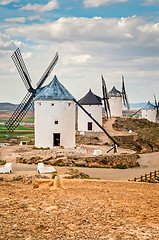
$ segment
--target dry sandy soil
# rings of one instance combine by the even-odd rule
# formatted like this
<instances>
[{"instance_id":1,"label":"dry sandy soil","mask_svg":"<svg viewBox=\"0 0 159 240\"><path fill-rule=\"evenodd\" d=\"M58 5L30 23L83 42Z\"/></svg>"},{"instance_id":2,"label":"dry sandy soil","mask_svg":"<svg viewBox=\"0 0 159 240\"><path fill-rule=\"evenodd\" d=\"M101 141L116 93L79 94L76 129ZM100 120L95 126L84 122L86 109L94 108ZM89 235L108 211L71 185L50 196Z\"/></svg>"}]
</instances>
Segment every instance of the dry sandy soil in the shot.
<instances>
[{"instance_id":1,"label":"dry sandy soil","mask_svg":"<svg viewBox=\"0 0 159 240\"><path fill-rule=\"evenodd\" d=\"M53 239L61 240L74 239L80 240L85 239L96 239L114 240L127 239L131 240L140 239L159 240L159 191L158 184L123 182L92 180L64 180L64 189L56 189L42 184L39 188L34 188L32 184L28 185L20 181L1 181L0 184L0 239L7 239L11 240L20 239L30 240Z\"/></svg>"}]
</instances>

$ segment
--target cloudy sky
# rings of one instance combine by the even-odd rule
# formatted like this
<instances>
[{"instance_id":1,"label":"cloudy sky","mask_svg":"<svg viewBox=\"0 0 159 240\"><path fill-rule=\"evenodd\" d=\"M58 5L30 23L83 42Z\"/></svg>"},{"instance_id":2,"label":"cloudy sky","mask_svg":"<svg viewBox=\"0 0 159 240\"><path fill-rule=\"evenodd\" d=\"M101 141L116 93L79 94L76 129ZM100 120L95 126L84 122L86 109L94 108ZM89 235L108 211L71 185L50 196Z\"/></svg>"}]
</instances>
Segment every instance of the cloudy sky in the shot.
<instances>
[{"instance_id":1,"label":"cloudy sky","mask_svg":"<svg viewBox=\"0 0 159 240\"><path fill-rule=\"evenodd\" d=\"M52 0L0 0L0 102L6 102L19 103L27 92L21 79L11 58L14 51L19 47L31 77L33 86L36 86L36 84L56 53L58 51L60 58L51 76L47 79L46 84L50 82L55 74L63 85L78 99L84 96L90 87L95 94L101 95L101 73L106 80L108 91L114 86L121 91L121 76L124 74L128 96L130 102L144 102L148 100L153 101L153 94L155 93L159 101L159 0Z\"/></svg>"}]
</instances>

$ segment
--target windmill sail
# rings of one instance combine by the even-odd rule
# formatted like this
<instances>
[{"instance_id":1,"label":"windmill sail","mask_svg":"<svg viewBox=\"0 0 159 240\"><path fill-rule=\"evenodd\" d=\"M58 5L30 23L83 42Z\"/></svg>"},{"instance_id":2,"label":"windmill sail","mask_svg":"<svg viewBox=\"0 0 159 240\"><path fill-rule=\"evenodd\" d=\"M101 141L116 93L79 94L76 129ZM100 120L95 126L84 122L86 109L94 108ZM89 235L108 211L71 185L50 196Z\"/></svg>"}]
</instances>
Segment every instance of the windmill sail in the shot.
<instances>
[{"instance_id":1,"label":"windmill sail","mask_svg":"<svg viewBox=\"0 0 159 240\"><path fill-rule=\"evenodd\" d=\"M7 129L12 132L17 127L24 117L28 111L31 107L32 105L32 101L34 97L34 94L29 92L28 92L24 98L18 106L17 108L9 119L5 126L6 126Z\"/></svg>"},{"instance_id":2,"label":"windmill sail","mask_svg":"<svg viewBox=\"0 0 159 240\"><path fill-rule=\"evenodd\" d=\"M154 93L155 106L157 110L157 115L159 115L159 104L157 102L155 94Z\"/></svg>"},{"instance_id":3,"label":"windmill sail","mask_svg":"<svg viewBox=\"0 0 159 240\"><path fill-rule=\"evenodd\" d=\"M57 62L59 55L58 57L58 53L57 53L45 72L42 76L40 80L37 85L37 88L35 89L32 88L31 83L31 79L28 72L24 62L19 48L13 53L12 58L22 79L28 91L28 92L24 98L15 111L9 119L7 123L5 125L8 130L11 131L15 130L16 126L17 127L33 104L32 103L33 98L36 96L36 90L40 88L44 82L51 73L54 67Z\"/></svg>"},{"instance_id":4,"label":"windmill sail","mask_svg":"<svg viewBox=\"0 0 159 240\"><path fill-rule=\"evenodd\" d=\"M110 107L108 99L109 99L108 96L106 84L104 79L102 75L101 74L102 80L102 87L103 97L105 112L108 119L109 115L111 118L111 114Z\"/></svg>"},{"instance_id":5,"label":"windmill sail","mask_svg":"<svg viewBox=\"0 0 159 240\"><path fill-rule=\"evenodd\" d=\"M130 107L127 96L125 88L124 78L122 75L122 91L123 103L126 108L127 106L127 108L129 111Z\"/></svg>"},{"instance_id":6,"label":"windmill sail","mask_svg":"<svg viewBox=\"0 0 159 240\"><path fill-rule=\"evenodd\" d=\"M24 84L27 89L27 90L32 89L31 83L31 79L25 64L24 62L19 48L18 48L11 57L12 57L13 60L16 66L22 80L23 80Z\"/></svg>"},{"instance_id":7,"label":"windmill sail","mask_svg":"<svg viewBox=\"0 0 159 240\"><path fill-rule=\"evenodd\" d=\"M39 81L37 85L37 88L36 89L40 88L43 84L46 79L51 73L58 60L59 56L57 52L54 58L44 73Z\"/></svg>"}]
</instances>

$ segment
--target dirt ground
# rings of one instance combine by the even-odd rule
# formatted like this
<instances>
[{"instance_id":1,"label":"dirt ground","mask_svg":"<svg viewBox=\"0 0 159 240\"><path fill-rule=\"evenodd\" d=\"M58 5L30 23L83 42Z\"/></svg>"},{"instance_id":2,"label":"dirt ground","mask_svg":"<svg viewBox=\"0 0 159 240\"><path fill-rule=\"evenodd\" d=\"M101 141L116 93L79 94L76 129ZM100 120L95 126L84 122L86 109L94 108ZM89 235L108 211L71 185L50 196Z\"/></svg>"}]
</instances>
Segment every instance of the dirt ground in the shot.
<instances>
[{"instance_id":1,"label":"dirt ground","mask_svg":"<svg viewBox=\"0 0 159 240\"><path fill-rule=\"evenodd\" d=\"M42 185L38 188L34 188L32 184L28 185L20 181L1 181L0 184L0 239L6 239L13 240L17 239L34 240L48 239L65 240L75 239L79 240L88 239L95 239L114 240L127 239L131 240L140 239L159 240L159 191L158 184L140 183L92 180L64 180L64 189L57 189Z\"/></svg>"}]
</instances>

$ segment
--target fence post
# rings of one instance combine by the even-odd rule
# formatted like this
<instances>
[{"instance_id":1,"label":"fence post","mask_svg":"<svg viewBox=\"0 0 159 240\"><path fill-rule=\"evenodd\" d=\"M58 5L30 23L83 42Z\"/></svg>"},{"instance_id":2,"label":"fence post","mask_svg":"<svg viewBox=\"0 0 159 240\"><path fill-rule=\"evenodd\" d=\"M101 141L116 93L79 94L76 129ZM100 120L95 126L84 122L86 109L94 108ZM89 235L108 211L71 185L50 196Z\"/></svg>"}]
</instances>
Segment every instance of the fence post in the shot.
<instances>
[{"instance_id":1,"label":"fence post","mask_svg":"<svg viewBox=\"0 0 159 240\"><path fill-rule=\"evenodd\" d=\"M134 179L134 182L136 182L136 176Z\"/></svg>"},{"instance_id":2,"label":"fence post","mask_svg":"<svg viewBox=\"0 0 159 240\"><path fill-rule=\"evenodd\" d=\"M145 174L145 181L147 181L147 174Z\"/></svg>"},{"instance_id":3,"label":"fence post","mask_svg":"<svg viewBox=\"0 0 159 240\"><path fill-rule=\"evenodd\" d=\"M157 175L155 170L154 175L155 180L156 179L156 175Z\"/></svg>"},{"instance_id":4,"label":"fence post","mask_svg":"<svg viewBox=\"0 0 159 240\"><path fill-rule=\"evenodd\" d=\"M141 174L141 183L143 180L143 176Z\"/></svg>"}]
</instances>

